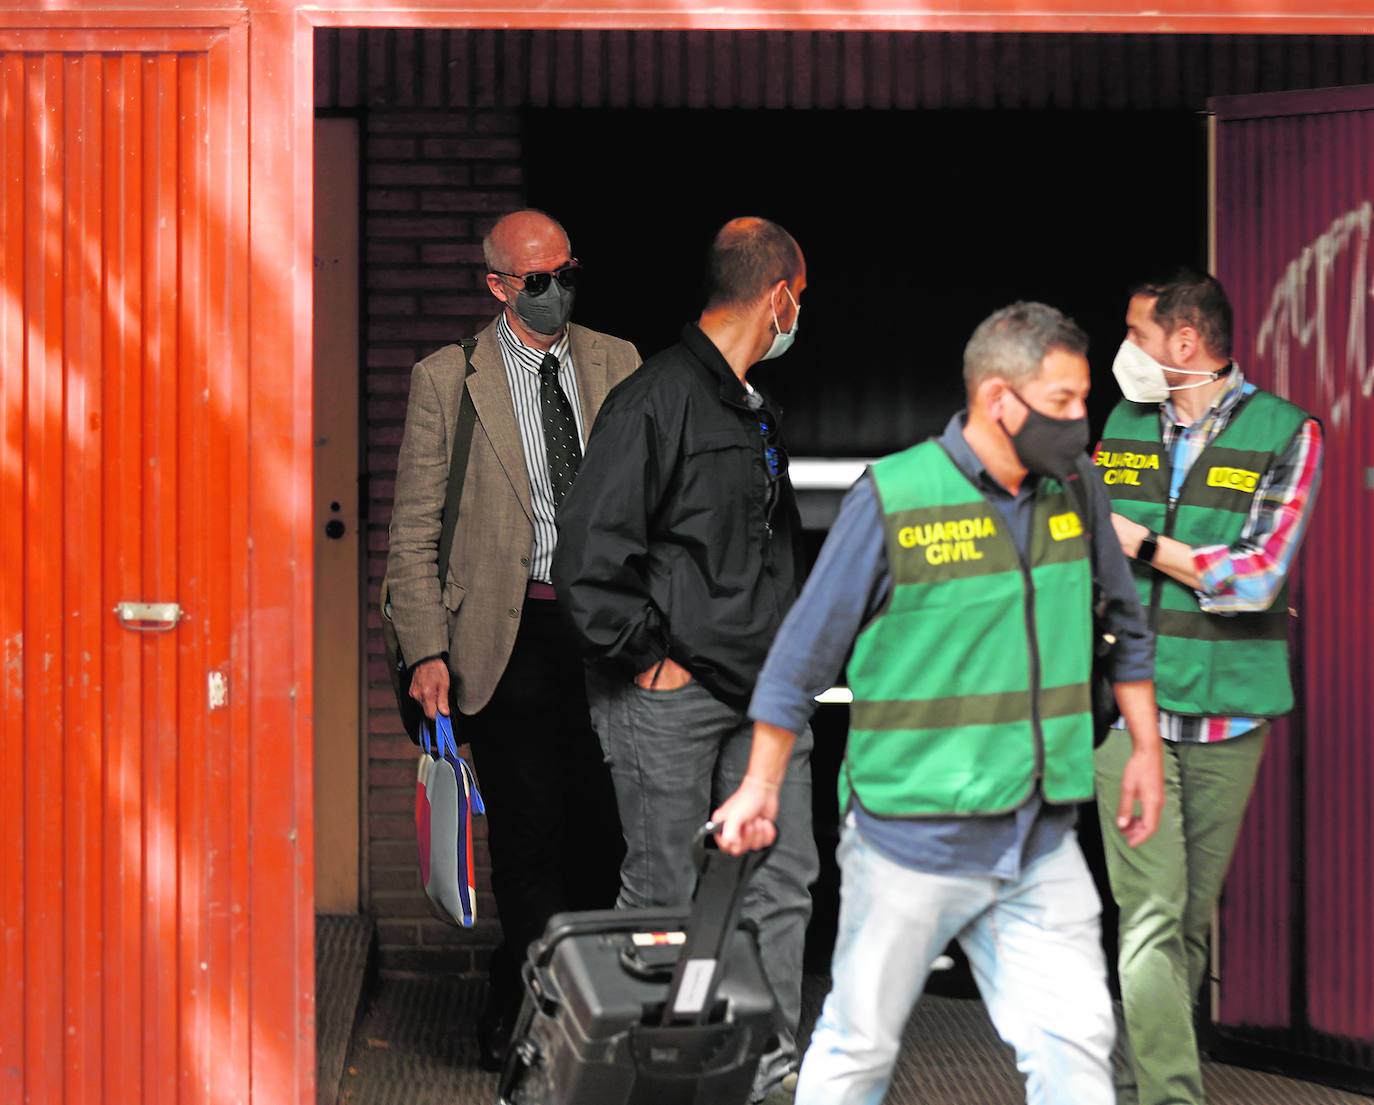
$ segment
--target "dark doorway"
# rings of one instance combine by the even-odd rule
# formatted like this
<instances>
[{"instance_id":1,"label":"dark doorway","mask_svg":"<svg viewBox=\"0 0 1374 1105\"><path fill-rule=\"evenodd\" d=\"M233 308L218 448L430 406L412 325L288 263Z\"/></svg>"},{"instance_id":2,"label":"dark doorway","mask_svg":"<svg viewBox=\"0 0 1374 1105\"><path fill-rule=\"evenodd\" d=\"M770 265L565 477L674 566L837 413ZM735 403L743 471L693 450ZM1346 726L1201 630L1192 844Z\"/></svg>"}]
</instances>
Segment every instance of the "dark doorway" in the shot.
<instances>
[{"instance_id":1,"label":"dark doorway","mask_svg":"<svg viewBox=\"0 0 1374 1105\"><path fill-rule=\"evenodd\" d=\"M962 403L962 349L975 326L993 310L1017 299L1045 300L1067 312L1089 331L1094 387L1089 409L1095 436L1119 394L1109 368L1121 339L1128 288L1136 281L1178 263L1206 266L1206 134L1203 117L1191 112L986 112L559 110L528 113L525 145L526 199L563 220L588 275L576 308L578 321L634 341L645 357L670 343L702 307L704 255L714 231L732 215L757 214L773 218L795 234L808 262L798 341L787 355L750 373L778 400L792 456L873 457L905 447L939 431ZM813 763L816 832L823 862L806 952L810 970L827 970L838 908L836 784L847 730L847 707L829 705L816 711ZM1116 913L1107 885L1094 808L1084 806L1079 830L1104 903L1104 940L1115 975ZM936 992L971 997L972 981L964 969L932 979ZM808 533L812 556L825 534Z\"/></svg>"},{"instance_id":2,"label":"dark doorway","mask_svg":"<svg viewBox=\"0 0 1374 1105\"><path fill-rule=\"evenodd\" d=\"M1085 326L1092 338L1095 430L1118 395L1108 371L1121 337L1126 292L1132 281L1174 262L1206 262L1206 146L1203 119L1194 113L1100 112L568 111L531 111L526 122L527 197L565 222L588 276L577 310L581 322L634 340L645 356L669 343L701 307L703 257L712 233L731 215L760 213L792 231L808 257L808 281L797 344L787 356L752 374L785 408L785 432L793 455L875 456L913 443L938 429L963 400L959 376L963 345L981 318L1014 299L1040 299L1062 308Z\"/></svg>"}]
</instances>

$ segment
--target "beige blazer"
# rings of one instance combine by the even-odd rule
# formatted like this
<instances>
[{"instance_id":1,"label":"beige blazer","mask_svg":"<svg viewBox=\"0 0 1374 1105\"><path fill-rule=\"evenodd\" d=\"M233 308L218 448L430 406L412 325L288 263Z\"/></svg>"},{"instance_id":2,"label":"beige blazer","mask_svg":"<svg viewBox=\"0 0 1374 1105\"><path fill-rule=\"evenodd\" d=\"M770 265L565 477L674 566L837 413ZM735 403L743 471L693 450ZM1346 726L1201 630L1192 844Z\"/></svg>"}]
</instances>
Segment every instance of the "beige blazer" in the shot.
<instances>
[{"instance_id":1,"label":"beige blazer","mask_svg":"<svg viewBox=\"0 0 1374 1105\"><path fill-rule=\"evenodd\" d=\"M468 384L477 416L446 581L440 592L436 562L448 468L464 382L465 360L460 345L442 348L414 366L396 480L387 565L387 587L393 621L404 657L422 659L447 651L461 712L473 714L489 701L512 652L528 580L534 525L525 455L493 322L478 335ZM570 323L568 335L586 432L590 428L609 390L637 368L641 360L633 344Z\"/></svg>"}]
</instances>

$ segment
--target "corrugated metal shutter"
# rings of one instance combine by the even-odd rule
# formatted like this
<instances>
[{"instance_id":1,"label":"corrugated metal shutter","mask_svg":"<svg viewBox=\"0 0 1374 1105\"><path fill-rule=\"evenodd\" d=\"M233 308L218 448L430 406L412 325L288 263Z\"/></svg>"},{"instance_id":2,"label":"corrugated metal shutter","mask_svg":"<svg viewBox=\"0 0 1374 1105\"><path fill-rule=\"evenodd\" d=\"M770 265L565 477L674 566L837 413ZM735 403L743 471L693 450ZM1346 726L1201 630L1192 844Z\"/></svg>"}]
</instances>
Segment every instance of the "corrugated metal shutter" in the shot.
<instances>
[{"instance_id":1,"label":"corrugated metal shutter","mask_svg":"<svg viewBox=\"0 0 1374 1105\"><path fill-rule=\"evenodd\" d=\"M195 30L155 32L14 32L3 37L0 55L0 564L0 875L0 1099L39 1102L247 1102L254 994L249 973L248 744L243 738L247 705L212 710L206 697L210 675L248 686L233 613L246 605L246 250L242 237L248 179L241 130L247 103L245 35ZM121 602L178 603L185 614L175 628L131 627L115 616Z\"/></svg>"},{"instance_id":2,"label":"corrugated metal shutter","mask_svg":"<svg viewBox=\"0 0 1374 1105\"><path fill-rule=\"evenodd\" d=\"M1370 249L1374 217L1374 86L1362 88L1217 101L1217 268L1236 305L1239 361L1255 379L1323 419L1327 444L1323 490L1299 563L1294 596L1303 691L1301 708L1285 725L1265 764L1222 910L1220 1020L1226 1030L1374 1071L1374 751L1374 619L1374 351L1369 322L1374 286ZM1266 1027L1287 1029L1278 1035L1255 1031Z\"/></svg>"},{"instance_id":3,"label":"corrugated metal shutter","mask_svg":"<svg viewBox=\"0 0 1374 1105\"><path fill-rule=\"evenodd\" d=\"M1201 110L1209 96L1353 83L1374 79L1374 37L1325 35L1090 34L965 32L417 30L322 28L316 32L315 107L501 107L978 110L982 109Z\"/></svg>"}]
</instances>

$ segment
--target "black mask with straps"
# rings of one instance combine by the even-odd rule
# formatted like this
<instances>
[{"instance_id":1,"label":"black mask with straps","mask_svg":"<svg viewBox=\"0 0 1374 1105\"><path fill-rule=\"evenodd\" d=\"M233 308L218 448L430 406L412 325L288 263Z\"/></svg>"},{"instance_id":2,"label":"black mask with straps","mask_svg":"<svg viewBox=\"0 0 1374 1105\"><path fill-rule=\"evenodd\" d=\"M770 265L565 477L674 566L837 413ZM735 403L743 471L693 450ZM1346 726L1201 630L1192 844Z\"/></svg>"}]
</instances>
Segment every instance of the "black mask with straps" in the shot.
<instances>
[{"instance_id":1,"label":"black mask with straps","mask_svg":"<svg viewBox=\"0 0 1374 1105\"><path fill-rule=\"evenodd\" d=\"M998 418L998 423L1007 435L1019 460L1029 471L1063 481L1073 472L1077 458L1085 452L1089 443L1089 430L1087 417L1066 419L1054 418L1037 411L1014 389L1008 385L1008 389L1027 410L1027 417L1021 428L1013 435Z\"/></svg>"}]
</instances>

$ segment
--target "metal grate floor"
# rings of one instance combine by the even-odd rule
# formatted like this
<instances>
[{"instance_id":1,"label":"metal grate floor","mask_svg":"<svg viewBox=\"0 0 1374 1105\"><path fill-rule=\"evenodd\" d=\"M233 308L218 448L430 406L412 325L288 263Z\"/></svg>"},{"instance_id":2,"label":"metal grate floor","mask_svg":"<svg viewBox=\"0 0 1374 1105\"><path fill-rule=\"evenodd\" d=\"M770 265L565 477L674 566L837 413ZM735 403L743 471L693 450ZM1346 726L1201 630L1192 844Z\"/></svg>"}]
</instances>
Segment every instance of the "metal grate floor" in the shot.
<instances>
[{"instance_id":1,"label":"metal grate floor","mask_svg":"<svg viewBox=\"0 0 1374 1105\"><path fill-rule=\"evenodd\" d=\"M483 995L484 983L478 979L382 979L355 1032L343 1076L338 1105L492 1105L498 1076L478 1070L471 1028ZM903 1055L886 1100L887 1105L1021 1105L1025 1100L1010 1051L999 1041L980 1001L927 996L920 1003L907 1028ZM1209 1105L1366 1105L1368 1098L1314 1084L1209 1062L1204 1069ZM808 1036L828 984L826 977L807 978L802 1031Z\"/></svg>"},{"instance_id":2,"label":"metal grate floor","mask_svg":"<svg viewBox=\"0 0 1374 1105\"><path fill-rule=\"evenodd\" d=\"M316 963L317 1105L333 1105L339 1095L344 1066L350 1047L365 983L373 932L372 920L363 916L316 915L315 959Z\"/></svg>"}]
</instances>

